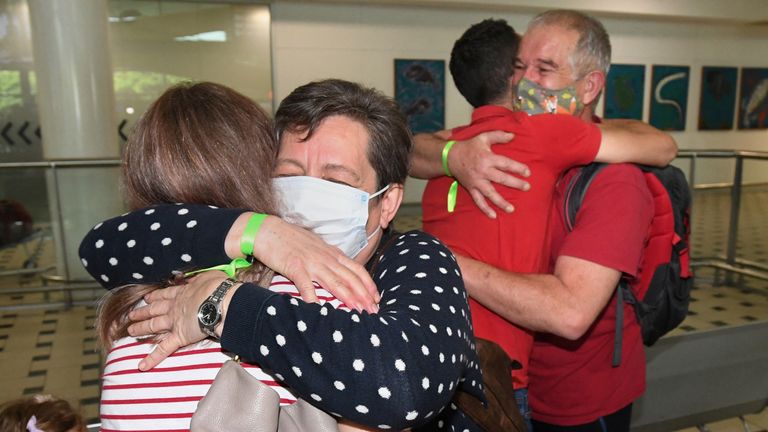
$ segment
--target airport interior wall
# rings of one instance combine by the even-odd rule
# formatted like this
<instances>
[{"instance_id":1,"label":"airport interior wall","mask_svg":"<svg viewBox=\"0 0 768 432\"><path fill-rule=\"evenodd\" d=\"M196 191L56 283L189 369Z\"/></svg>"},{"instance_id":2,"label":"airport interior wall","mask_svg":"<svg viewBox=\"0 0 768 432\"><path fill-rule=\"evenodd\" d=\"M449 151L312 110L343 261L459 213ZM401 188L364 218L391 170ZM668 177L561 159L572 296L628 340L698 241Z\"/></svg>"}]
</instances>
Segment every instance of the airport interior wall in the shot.
<instances>
[{"instance_id":1,"label":"airport interior wall","mask_svg":"<svg viewBox=\"0 0 768 432\"><path fill-rule=\"evenodd\" d=\"M461 1L463 7L414 7L399 5L341 4L320 4L301 2L278 2L272 5L272 49L274 93L276 104L295 87L312 80L333 77L362 82L390 94L394 93L394 59L442 59L448 61L453 43L469 25L489 17L506 19L517 31L523 32L529 20L536 12L521 6L517 12L513 7L487 6L488 2L476 7ZM646 64L646 75L644 119L648 120L651 74L650 65L688 65L691 71L686 126L685 131L673 133L681 149L728 149L761 150L768 148L768 130L699 131L697 127L702 66L768 67L768 25L748 24L741 20L722 22L710 17L648 17L654 7L660 13L671 10L667 2L642 2L647 9L640 14L597 13L611 36L614 63ZM445 120L447 128L467 123L472 109L454 87L446 70ZM728 182L733 179L732 161L726 160L700 161L697 167L697 183L704 184ZM768 170L754 162L746 162L744 182L768 182ZM419 202L424 182L411 179L406 189L406 202ZM632 1L614 1L610 7L616 10L637 8ZM699 1L689 12L724 6ZM732 10L737 10L748 2L727 2ZM548 1L554 6L564 7L568 3ZM725 16L725 11L713 10L711 14ZM517 1L508 3L533 4L538 2ZM587 1L578 4L589 6L596 3ZM766 13L755 10L755 17ZM599 105L598 114L604 109Z\"/></svg>"}]
</instances>

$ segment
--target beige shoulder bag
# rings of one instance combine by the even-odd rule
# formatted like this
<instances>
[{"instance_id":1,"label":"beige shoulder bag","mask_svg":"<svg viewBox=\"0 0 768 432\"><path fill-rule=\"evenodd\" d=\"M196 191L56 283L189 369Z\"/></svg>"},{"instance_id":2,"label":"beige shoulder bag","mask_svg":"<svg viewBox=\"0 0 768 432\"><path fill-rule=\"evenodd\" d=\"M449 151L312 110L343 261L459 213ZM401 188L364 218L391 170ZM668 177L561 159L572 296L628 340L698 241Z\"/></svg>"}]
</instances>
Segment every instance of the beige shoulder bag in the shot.
<instances>
[{"instance_id":1,"label":"beige shoulder bag","mask_svg":"<svg viewBox=\"0 0 768 432\"><path fill-rule=\"evenodd\" d=\"M274 390L251 375L234 359L223 364L206 396L200 401L191 421L191 432L218 432L222 431L235 432L299 432L303 431L334 432L338 431L337 423L334 418L305 401L300 399L294 404L280 408L279 396Z\"/></svg>"}]
</instances>

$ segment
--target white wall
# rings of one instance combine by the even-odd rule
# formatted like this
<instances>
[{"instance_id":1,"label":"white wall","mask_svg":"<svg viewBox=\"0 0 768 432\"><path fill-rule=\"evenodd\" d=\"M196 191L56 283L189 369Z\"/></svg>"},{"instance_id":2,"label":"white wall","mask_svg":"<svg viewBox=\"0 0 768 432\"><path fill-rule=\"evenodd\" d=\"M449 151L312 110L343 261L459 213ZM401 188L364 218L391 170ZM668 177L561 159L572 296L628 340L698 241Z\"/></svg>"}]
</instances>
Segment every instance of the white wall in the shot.
<instances>
[{"instance_id":1,"label":"white wall","mask_svg":"<svg viewBox=\"0 0 768 432\"><path fill-rule=\"evenodd\" d=\"M507 10L436 8L347 4L324 4L279 2L272 5L273 74L275 102L279 103L292 89L311 80L334 77L356 81L378 88L391 96L394 92L394 58L448 59L453 43L469 25L488 17L505 18L517 31L522 31L533 14L529 9L517 13ZM681 149L692 148L744 149L768 151L768 131L723 131L701 132L697 130L701 66L737 66L768 67L768 27L696 22L666 19L601 17L612 38L614 63L670 64L691 66L691 73L686 131L674 134ZM467 123L471 112L470 107L456 90L446 75L446 125L450 127ZM704 162L697 164L697 183L706 183L728 181L731 175L729 161ZM764 163L745 173L745 181L768 181L768 172ZM419 202L422 182L409 182L406 191L406 202ZM650 66L646 72L645 120L648 116L650 72Z\"/></svg>"}]
</instances>

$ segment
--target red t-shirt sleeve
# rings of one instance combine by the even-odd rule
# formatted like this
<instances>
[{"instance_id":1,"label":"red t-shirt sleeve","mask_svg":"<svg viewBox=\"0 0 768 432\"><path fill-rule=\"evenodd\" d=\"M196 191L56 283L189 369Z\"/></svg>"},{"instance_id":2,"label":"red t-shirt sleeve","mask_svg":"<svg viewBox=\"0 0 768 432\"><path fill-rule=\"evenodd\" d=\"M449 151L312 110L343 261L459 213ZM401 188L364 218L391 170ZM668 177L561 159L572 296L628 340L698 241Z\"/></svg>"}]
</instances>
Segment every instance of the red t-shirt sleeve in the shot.
<instances>
[{"instance_id":1,"label":"red t-shirt sleeve","mask_svg":"<svg viewBox=\"0 0 768 432\"><path fill-rule=\"evenodd\" d=\"M529 117L535 131L539 134L540 139L539 144L546 147L547 163L552 165L560 172L577 165L586 165L594 160L599 149L602 137L601 131L597 125L586 122L574 116L562 114L542 114Z\"/></svg>"},{"instance_id":2,"label":"red t-shirt sleeve","mask_svg":"<svg viewBox=\"0 0 768 432\"><path fill-rule=\"evenodd\" d=\"M652 196L646 185L642 172L635 166L623 164L609 165L597 175L589 187L576 218L574 230L568 233L557 255L576 257L618 270L632 276L636 276L640 263L643 249L653 215L653 203Z\"/></svg>"}]
</instances>

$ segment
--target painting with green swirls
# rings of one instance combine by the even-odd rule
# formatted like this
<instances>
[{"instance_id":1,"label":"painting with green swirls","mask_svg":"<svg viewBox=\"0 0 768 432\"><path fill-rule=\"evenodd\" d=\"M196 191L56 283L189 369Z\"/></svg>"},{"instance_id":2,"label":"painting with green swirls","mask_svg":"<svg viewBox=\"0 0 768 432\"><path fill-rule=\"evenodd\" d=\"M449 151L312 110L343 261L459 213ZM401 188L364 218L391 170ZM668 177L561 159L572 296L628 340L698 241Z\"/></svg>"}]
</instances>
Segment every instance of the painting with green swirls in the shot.
<instances>
[{"instance_id":1,"label":"painting with green swirls","mask_svg":"<svg viewBox=\"0 0 768 432\"><path fill-rule=\"evenodd\" d=\"M768 128L768 68L742 68L741 77L741 83L739 101L739 114L738 129L764 129Z\"/></svg>"},{"instance_id":2,"label":"painting with green swirls","mask_svg":"<svg viewBox=\"0 0 768 432\"><path fill-rule=\"evenodd\" d=\"M423 60L395 59L395 98L399 105L401 110L406 116L410 128L413 133L440 131L445 128L445 60Z\"/></svg>"},{"instance_id":3,"label":"painting with green swirls","mask_svg":"<svg viewBox=\"0 0 768 432\"><path fill-rule=\"evenodd\" d=\"M612 64L606 79L605 92L604 117L608 119L614 118L625 119L633 119L642 120L644 96L645 72L645 65L623 64Z\"/></svg>"},{"instance_id":4,"label":"painting with green swirls","mask_svg":"<svg viewBox=\"0 0 768 432\"><path fill-rule=\"evenodd\" d=\"M700 104L698 130L729 130L733 128L736 98L737 68L733 67L712 67L704 66L702 70Z\"/></svg>"},{"instance_id":5,"label":"painting with green swirls","mask_svg":"<svg viewBox=\"0 0 768 432\"><path fill-rule=\"evenodd\" d=\"M687 109L688 93L690 78L690 66L676 66L654 65L652 69L652 78L650 112L650 124L660 130L677 131L685 130Z\"/></svg>"}]
</instances>

